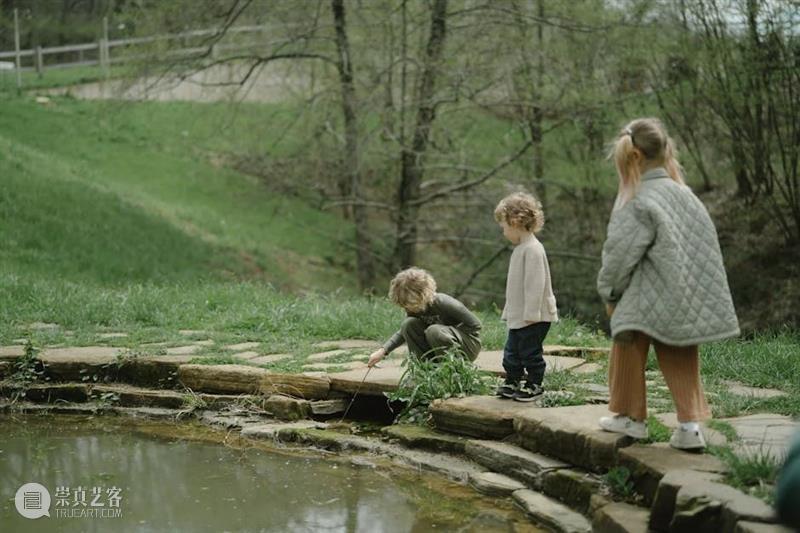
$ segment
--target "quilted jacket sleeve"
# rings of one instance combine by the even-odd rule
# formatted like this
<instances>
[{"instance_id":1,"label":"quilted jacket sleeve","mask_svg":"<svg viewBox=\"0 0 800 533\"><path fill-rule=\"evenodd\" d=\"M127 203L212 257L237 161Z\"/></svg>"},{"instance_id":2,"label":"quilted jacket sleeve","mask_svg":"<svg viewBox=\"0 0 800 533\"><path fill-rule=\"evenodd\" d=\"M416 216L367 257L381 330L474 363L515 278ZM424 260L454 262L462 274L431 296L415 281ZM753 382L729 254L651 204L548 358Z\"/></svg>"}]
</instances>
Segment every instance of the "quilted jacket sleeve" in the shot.
<instances>
[{"instance_id":1,"label":"quilted jacket sleeve","mask_svg":"<svg viewBox=\"0 0 800 533\"><path fill-rule=\"evenodd\" d=\"M635 197L626 205L612 214L608 227L608 232L602 253L602 266L597 279L597 289L602 299L607 303L616 303L629 285L633 272L655 239L656 233L656 227L646 207Z\"/></svg>"}]
</instances>

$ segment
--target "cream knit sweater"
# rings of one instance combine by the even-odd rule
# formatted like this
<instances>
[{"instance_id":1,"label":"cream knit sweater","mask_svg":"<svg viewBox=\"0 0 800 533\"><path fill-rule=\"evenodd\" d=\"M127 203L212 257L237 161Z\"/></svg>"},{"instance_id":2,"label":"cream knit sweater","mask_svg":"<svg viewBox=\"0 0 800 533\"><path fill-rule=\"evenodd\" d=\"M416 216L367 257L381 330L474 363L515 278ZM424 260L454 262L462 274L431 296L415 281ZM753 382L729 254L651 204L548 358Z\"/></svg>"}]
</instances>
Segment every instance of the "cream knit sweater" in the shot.
<instances>
[{"instance_id":1,"label":"cream knit sweater","mask_svg":"<svg viewBox=\"0 0 800 533\"><path fill-rule=\"evenodd\" d=\"M507 321L508 329L518 329L534 322L554 322L558 321L556 301L552 288L548 262L544 248L538 239L531 233L522 238L513 251L510 260L507 279L506 292L506 303L501 317Z\"/></svg>"}]
</instances>

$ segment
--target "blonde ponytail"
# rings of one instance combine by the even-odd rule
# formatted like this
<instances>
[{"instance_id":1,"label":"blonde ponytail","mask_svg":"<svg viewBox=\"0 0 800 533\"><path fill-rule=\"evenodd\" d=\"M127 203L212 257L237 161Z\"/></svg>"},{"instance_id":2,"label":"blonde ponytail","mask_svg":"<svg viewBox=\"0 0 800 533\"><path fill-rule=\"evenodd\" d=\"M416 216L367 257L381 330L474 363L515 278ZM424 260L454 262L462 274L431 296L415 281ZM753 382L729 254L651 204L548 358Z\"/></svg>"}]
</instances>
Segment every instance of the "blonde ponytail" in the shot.
<instances>
[{"instance_id":1,"label":"blonde ponytail","mask_svg":"<svg viewBox=\"0 0 800 533\"><path fill-rule=\"evenodd\" d=\"M674 142L671 137L666 136L666 145L664 151L664 168L673 180L681 184L685 184L683 177L683 169L677 159L677 151L675 147Z\"/></svg>"},{"instance_id":2,"label":"blonde ponytail","mask_svg":"<svg viewBox=\"0 0 800 533\"><path fill-rule=\"evenodd\" d=\"M659 164L664 167L669 176L677 183L684 184L681 166L677 160L674 142L668 135L661 121L655 118L642 118L630 122L619 134L609 154L609 159L613 158L619 177L618 193L614 205L614 210L621 208L635 196L641 183L641 165L642 161Z\"/></svg>"},{"instance_id":3,"label":"blonde ponytail","mask_svg":"<svg viewBox=\"0 0 800 533\"><path fill-rule=\"evenodd\" d=\"M641 174L638 162L633 155L637 149L633 142L631 128L626 128L620 135L613 147L610 157L613 157L618 172L619 180L618 191L614 206L614 210L621 208L634 197L639 186L641 178Z\"/></svg>"}]
</instances>

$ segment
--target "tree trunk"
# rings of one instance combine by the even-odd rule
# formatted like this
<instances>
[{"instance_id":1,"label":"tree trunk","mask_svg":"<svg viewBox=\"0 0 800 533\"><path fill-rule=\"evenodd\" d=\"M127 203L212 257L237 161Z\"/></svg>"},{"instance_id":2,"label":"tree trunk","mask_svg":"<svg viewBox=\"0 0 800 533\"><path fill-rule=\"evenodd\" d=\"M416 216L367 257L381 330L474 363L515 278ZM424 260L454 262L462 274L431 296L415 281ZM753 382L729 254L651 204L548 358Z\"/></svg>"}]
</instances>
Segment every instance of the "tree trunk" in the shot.
<instances>
[{"instance_id":1,"label":"tree trunk","mask_svg":"<svg viewBox=\"0 0 800 533\"><path fill-rule=\"evenodd\" d=\"M372 287L375 275L371 252L371 245L369 237L367 213L362 201L360 165L358 138L358 127L356 115L356 98L353 77L353 73L343 0L332 0L331 4L336 33L336 41L338 56L337 66L341 88L341 101L345 132L345 144L341 182L348 191L351 202L351 210L355 227L355 235L357 274L360 287L363 291Z\"/></svg>"},{"instance_id":2,"label":"tree trunk","mask_svg":"<svg viewBox=\"0 0 800 533\"><path fill-rule=\"evenodd\" d=\"M434 0L431 16L431 28L424 59L423 70L418 88L418 105L411 147L401 146L401 178L398 193L398 214L394 260L399 268L407 268L416 262L416 243L418 231L418 207L413 203L420 195L420 187L424 171L423 162L430 138L430 130L436 114L436 106L434 100L435 84L446 35L447 0Z\"/></svg>"},{"instance_id":3,"label":"tree trunk","mask_svg":"<svg viewBox=\"0 0 800 533\"><path fill-rule=\"evenodd\" d=\"M539 194L541 203L546 203L546 186L543 182L544 178L544 166L542 145L543 141L543 115L541 101L544 83L544 38L543 31L545 12L544 0L537 0L537 15L538 19L536 28L537 34L537 57L536 79L533 84L534 90L533 98L534 106L532 111L531 132L531 138L533 142L534 164L534 176L538 185L535 189Z\"/></svg>"}]
</instances>

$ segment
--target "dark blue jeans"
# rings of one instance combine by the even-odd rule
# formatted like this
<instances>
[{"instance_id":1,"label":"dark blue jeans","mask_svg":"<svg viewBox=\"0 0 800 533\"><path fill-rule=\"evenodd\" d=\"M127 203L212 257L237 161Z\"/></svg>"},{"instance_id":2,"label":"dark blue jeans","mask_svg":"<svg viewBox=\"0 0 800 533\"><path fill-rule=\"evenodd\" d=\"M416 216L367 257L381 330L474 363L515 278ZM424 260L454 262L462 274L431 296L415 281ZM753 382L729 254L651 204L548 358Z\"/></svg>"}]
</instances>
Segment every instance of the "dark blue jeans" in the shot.
<instances>
[{"instance_id":1,"label":"dark blue jeans","mask_svg":"<svg viewBox=\"0 0 800 533\"><path fill-rule=\"evenodd\" d=\"M522 379L525 372L527 373L527 383L541 385L543 381L546 365L543 355L543 342L551 326L551 322L538 322L519 329L510 329L504 349L503 362L507 382L518 382Z\"/></svg>"}]
</instances>

